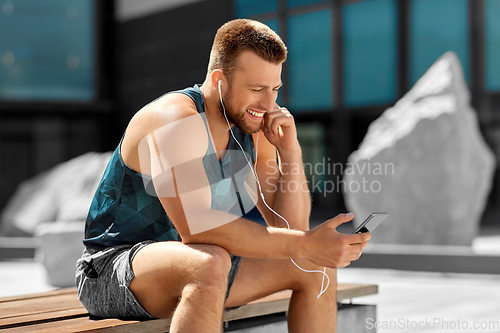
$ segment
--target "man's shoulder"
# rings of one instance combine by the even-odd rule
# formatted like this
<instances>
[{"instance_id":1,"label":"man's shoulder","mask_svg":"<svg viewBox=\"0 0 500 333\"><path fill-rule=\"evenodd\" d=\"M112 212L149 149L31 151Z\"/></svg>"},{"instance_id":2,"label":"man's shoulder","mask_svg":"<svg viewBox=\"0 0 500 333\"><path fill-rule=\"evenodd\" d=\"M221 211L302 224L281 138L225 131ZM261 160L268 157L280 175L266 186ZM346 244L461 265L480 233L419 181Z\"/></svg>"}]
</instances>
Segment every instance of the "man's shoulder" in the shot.
<instances>
[{"instance_id":1,"label":"man's shoulder","mask_svg":"<svg viewBox=\"0 0 500 333\"><path fill-rule=\"evenodd\" d=\"M139 139L145 137L149 134L159 129L169 127L187 122L186 119L201 118L192 99L188 96L178 93L173 93L164 95L143 107L133 116L128 125L126 131L127 135L136 139L132 141L137 144Z\"/></svg>"},{"instance_id":2,"label":"man's shoulder","mask_svg":"<svg viewBox=\"0 0 500 333\"><path fill-rule=\"evenodd\" d=\"M205 151L208 144L204 121L198 112L192 99L184 94L172 93L161 97L150 103L137 112L131 120L127 127L125 135L123 139L121 151L125 162L135 170L138 170L139 148L144 142L149 146L151 144L150 139L154 138L154 142L155 148L161 151L167 145L170 147L177 146L179 151L178 155L182 155L182 151L196 152L198 151ZM169 155L176 155L171 150Z\"/></svg>"},{"instance_id":3,"label":"man's shoulder","mask_svg":"<svg viewBox=\"0 0 500 333\"><path fill-rule=\"evenodd\" d=\"M203 126L203 121L197 110L194 102L189 96L178 93L171 93L163 96L146 105L134 115L127 126L124 142L125 146L129 144L135 148L143 138L154 132L159 133L175 128L179 131L188 129L188 126L194 124L198 127Z\"/></svg>"},{"instance_id":4,"label":"man's shoulder","mask_svg":"<svg viewBox=\"0 0 500 333\"><path fill-rule=\"evenodd\" d=\"M158 126L168 125L181 119L186 118L198 114L196 106L192 99L187 95L180 93L170 93L159 98L148 104L138 111L134 117L142 123L149 124L155 127Z\"/></svg>"}]
</instances>

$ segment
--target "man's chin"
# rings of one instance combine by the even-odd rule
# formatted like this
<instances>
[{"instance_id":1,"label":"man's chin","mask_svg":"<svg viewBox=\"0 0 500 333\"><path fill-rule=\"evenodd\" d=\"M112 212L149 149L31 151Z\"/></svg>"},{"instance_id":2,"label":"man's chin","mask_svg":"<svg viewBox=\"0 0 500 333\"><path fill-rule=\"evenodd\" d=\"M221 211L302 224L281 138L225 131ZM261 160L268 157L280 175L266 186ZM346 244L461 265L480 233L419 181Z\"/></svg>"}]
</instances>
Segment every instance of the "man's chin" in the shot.
<instances>
[{"instance_id":1,"label":"man's chin","mask_svg":"<svg viewBox=\"0 0 500 333\"><path fill-rule=\"evenodd\" d=\"M251 134L259 132L262 127L263 121L264 120L262 120L258 122L254 121L250 121L244 117L244 116L237 119L235 119L228 114L229 121L230 123L235 125L239 130L246 134ZM242 114L245 115L246 113Z\"/></svg>"},{"instance_id":2,"label":"man's chin","mask_svg":"<svg viewBox=\"0 0 500 333\"><path fill-rule=\"evenodd\" d=\"M262 122L258 125L252 126L248 126L248 124L244 124L243 126L237 126L239 130L246 134L252 134L256 133L260 131L262 126Z\"/></svg>"}]
</instances>

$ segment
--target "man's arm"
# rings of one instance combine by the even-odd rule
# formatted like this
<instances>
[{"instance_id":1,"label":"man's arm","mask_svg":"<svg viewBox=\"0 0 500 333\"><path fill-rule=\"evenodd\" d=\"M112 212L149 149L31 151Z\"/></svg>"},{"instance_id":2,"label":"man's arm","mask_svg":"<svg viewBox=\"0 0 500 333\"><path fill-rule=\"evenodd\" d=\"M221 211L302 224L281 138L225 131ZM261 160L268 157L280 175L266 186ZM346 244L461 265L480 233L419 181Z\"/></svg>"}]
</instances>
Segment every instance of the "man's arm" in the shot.
<instances>
[{"instance_id":1,"label":"man's arm","mask_svg":"<svg viewBox=\"0 0 500 333\"><path fill-rule=\"evenodd\" d=\"M161 198L161 202L169 212L175 212L175 216L170 216L180 234L184 243L214 244L222 247L232 254L244 257L268 259L306 259L318 265L333 268L341 268L349 265L351 261L357 260L370 237L369 233L351 235L339 233L335 230L337 226L352 219L352 215L340 214L336 217L309 231L291 230L282 228L266 227L241 217L216 228L195 234L191 234L185 216L181 211L183 206L179 198ZM227 219L227 213L209 209L199 209L198 214L206 219L220 218Z\"/></svg>"},{"instance_id":2,"label":"man's arm","mask_svg":"<svg viewBox=\"0 0 500 333\"><path fill-rule=\"evenodd\" d=\"M281 108L266 114L263 126L263 137L259 135L257 163L257 172L262 188L266 203L289 222L290 228L304 231L309 229L309 217L311 206L311 199L302 163L302 152L298 140L294 120L289 111ZM269 226L286 227L286 223L278 216L270 211L262 202L260 196L258 206ZM278 152L280 165L278 165L276 152ZM256 134L253 141L256 141Z\"/></svg>"},{"instance_id":3,"label":"man's arm","mask_svg":"<svg viewBox=\"0 0 500 333\"><path fill-rule=\"evenodd\" d=\"M139 150L148 150L143 156L150 157L147 164L160 201L181 236L184 243L197 243L214 244L222 247L232 254L248 257L263 258L305 258L317 264L334 268L343 267L358 258L369 237L367 234L348 235L338 233L335 229L338 225L353 218L342 214L318 227L309 231L291 230L263 226L245 219L240 216L211 208L211 189L202 163L207 150L208 140L204 122L194 109L187 112L182 108L175 108L167 113L164 109L151 124L139 123L145 129L146 136L141 142ZM161 118L169 112L169 121Z\"/></svg>"}]
</instances>

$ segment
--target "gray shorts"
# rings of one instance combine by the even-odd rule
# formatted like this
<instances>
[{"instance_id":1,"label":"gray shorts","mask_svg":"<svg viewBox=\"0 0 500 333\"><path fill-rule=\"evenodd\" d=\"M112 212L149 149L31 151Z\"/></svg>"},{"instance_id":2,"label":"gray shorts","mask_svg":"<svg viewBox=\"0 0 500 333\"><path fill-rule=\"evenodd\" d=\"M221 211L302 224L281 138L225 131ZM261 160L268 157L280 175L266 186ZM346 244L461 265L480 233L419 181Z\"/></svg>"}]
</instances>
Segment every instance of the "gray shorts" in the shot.
<instances>
[{"instance_id":1,"label":"gray shorts","mask_svg":"<svg viewBox=\"0 0 500 333\"><path fill-rule=\"evenodd\" d=\"M79 299L90 314L97 317L105 317L109 318L114 317L123 318L127 317L151 319L153 318L139 303L129 288L130 283L134 277L134 274L131 267L131 263L134 257L140 249L149 244L154 243L154 241L146 241L133 245L123 245L107 248L101 251L89 248L84 249L82 256L77 262L76 267L76 283ZM240 257L231 255L231 267L228 278L228 285L226 298L229 296L230 290L239 267L241 259Z\"/></svg>"}]
</instances>

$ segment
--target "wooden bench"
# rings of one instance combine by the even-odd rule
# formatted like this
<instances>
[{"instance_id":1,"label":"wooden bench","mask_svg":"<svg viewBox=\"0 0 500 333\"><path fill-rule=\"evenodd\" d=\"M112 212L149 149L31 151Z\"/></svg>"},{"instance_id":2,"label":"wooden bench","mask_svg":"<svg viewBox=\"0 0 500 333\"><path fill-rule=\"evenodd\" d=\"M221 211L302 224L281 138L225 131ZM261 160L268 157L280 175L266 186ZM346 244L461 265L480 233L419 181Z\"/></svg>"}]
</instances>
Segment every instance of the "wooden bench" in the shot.
<instances>
[{"instance_id":1,"label":"wooden bench","mask_svg":"<svg viewBox=\"0 0 500 333\"><path fill-rule=\"evenodd\" d=\"M166 319L145 320L113 319L104 319L92 318L79 301L77 297L76 288L68 288L37 294L0 298L0 330L7 332L88 332L94 331L111 332L168 332L170 320ZM278 313L287 312L291 294L291 290L285 290L236 308L226 310L224 316L224 322L230 322L236 320ZM337 299L339 303L344 300L362 296L375 294L379 291L377 285L353 284L339 284L337 290Z\"/></svg>"}]
</instances>

